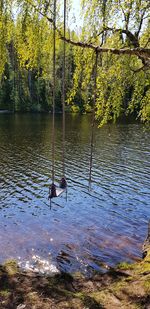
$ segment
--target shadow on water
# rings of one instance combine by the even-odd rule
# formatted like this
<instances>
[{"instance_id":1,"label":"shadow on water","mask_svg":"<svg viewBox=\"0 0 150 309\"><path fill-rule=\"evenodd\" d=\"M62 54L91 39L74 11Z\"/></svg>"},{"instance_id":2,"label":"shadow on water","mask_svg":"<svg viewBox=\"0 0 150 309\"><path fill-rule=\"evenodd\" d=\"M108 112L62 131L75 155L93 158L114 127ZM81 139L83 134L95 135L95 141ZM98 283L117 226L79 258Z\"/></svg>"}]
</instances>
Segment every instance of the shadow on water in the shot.
<instances>
[{"instance_id":1,"label":"shadow on water","mask_svg":"<svg viewBox=\"0 0 150 309\"><path fill-rule=\"evenodd\" d=\"M95 138L96 142L93 161L92 188L90 192L88 183L89 175L90 133L90 116L86 115L67 115L66 128L66 173L68 185L68 201L64 195L53 201L51 211L49 206L48 195L48 188L51 181L51 115L0 115L0 230L1 262L8 258L17 258L23 266L33 261L33 256L39 256L41 260L45 259L60 270L73 272L79 270L87 274L91 271L100 269L101 262L105 262L112 266L123 260L131 261L141 256L141 246L146 233L146 224L150 216L149 206L150 202L150 163L149 132L144 130L141 124L124 124L107 126L96 130ZM62 178L62 127L61 115L57 115L56 120L56 153L55 157L56 175L56 183Z\"/></svg>"}]
</instances>

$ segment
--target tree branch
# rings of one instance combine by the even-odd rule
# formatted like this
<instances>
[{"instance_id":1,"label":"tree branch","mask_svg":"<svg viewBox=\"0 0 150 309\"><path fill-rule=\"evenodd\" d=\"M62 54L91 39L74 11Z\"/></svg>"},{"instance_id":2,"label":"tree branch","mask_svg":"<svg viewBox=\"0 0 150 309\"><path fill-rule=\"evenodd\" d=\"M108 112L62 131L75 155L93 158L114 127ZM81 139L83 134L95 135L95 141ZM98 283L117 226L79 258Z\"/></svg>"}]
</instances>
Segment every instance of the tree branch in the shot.
<instances>
[{"instance_id":1,"label":"tree branch","mask_svg":"<svg viewBox=\"0 0 150 309\"><path fill-rule=\"evenodd\" d=\"M112 28L108 27L107 27L103 30L107 30L110 31L108 30L115 32L119 32L125 34L126 34L126 35L129 39L132 44L135 48L139 47L139 43L138 39L135 35L134 36L132 32L126 29L117 28L117 29Z\"/></svg>"},{"instance_id":2,"label":"tree branch","mask_svg":"<svg viewBox=\"0 0 150 309\"><path fill-rule=\"evenodd\" d=\"M133 42L135 38L135 37L129 30L117 29L115 30L117 31L121 31L130 37L132 41L133 47L135 44L135 47L133 48L126 48L122 49L112 48L105 48L89 43L78 41L77 42L63 36L60 30L55 26L55 30L56 30L58 34L60 39L65 41L68 43L74 45L72 46L77 46L79 47L92 49L96 52L101 53L105 53L109 52L116 55L135 55L141 59L141 58L144 60L149 60L150 58L150 49L148 48L140 48L138 42L138 47L136 42L135 41L133 45ZM53 23L53 19L49 17L45 14L37 9L36 4L35 6L31 0L27 0L30 5L42 16L46 18L51 24ZM112 30L112 28L109 28L107 29Z\"/></svg>"},{"instance_id":3,"label":"tree branch","mask_svg":"<svg viewBox=\"0 0 150 309\"><path fill-rule=\"evenodd\" d=\"M150 42L150 38L148 38L148 40L145 45L144 47L145 49Z\"/></svg>"},{"instance_id":4,"label":"tree branch","mask_svg":"<svg viewBox=\"0 0 150 309\"><path fill-rule=\"evenodd\" d=\"M130 67L131 71L135 73L137 73L141 71L145 71L149 69L149 66L146 64L143 65L143 66L135 70ZM150 66L150 63L149 64Z\"/></svg>"},{"instance_id":5,"label":"tree branch","mask_svg":"<svg viewBox=\"0 0 150 309\"><path fill-rule=\"evenodd\" d=\"M138 37L141 30L144 19L144 16L146 12L146 7L143 11L143 14L142 12L141 17L138 30L137 29L136 36Z\"/></svg>"}]
</instances>

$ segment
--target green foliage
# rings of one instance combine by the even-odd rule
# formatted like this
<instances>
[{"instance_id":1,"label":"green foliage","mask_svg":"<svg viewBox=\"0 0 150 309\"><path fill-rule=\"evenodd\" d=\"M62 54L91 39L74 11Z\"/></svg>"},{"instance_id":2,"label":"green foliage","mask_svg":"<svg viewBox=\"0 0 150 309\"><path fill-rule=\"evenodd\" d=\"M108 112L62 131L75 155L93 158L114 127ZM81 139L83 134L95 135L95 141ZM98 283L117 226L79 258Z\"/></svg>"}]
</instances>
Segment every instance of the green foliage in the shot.
<instances>
[{"instance_id":1,"label":"green foliage","mask_svg":"<svg viewBox=\"0 0 150 309\"><path fill-rule=\"evenodd\" d=\"M150 119L149 114L150 109L149 90L150 70L143 70L139 69L146 63L144 59L133 56L115 56L108 53L99 55L98 64L97 84L96 116L99 121L100 126L110 121L115 121L124 117L131 117L135 119L139 118L144 122L149 122ZM88 42L92 42L105 48L116 48L135 47L142 46L140 47L150 46L149 39L149 29L148 12L150 5L145 0L141 1L124 0L108 1L95 0L89 1L82 1L84 21L84 25L81 36L81 39ZM91 56L91 50L76 50L75 61L74 84L70 92L68 102L71 103L75 98L80 88L80 93L85 111L87 106L92 106L93 95L94 91L93 86L93 77L94 55Z\"/></svg>"},{"instance_id":2,"label":"green foliage","mask_svg":"<svg viewBox=\"0 0 150 309\"><path fill-rule=\"evenodd\" d=\"M53 81L52 52L53 54L53 36L51 24L44 16L53 17L52 11L53 7L52 1L48 2L38 0L34 1L30 0L24 1L25 0L6 0L1 2L0 13L0 108L18 111L35 111L39 112L51 110L52 103ZM123 55L113 55L110 53L99 54L97 72L96 107L96 116L100 125L126 117L137 118L144 122L150 122L150 71L145 60L141 57ZM82 0L82 9L84 21L84 25L79 35L67 28L67 37L71 37L72 40L90 42L96 45L100 45L105 48L146 47L150 47L149 36L150 25L148 19L148 15L149 5L146 0L114 0L88 0L86 1ZM66 100L72 112L91 112L93 107L94 93L94 72L95 54L93 50L88 48L83 48L66 44ZM56 109L61 110L62 77L63 55L63 42L59 38L59 32L56 33ZM57 26L62 32L61 6L58 2L57 9ZM140 69L144 64L144 70Z\"/></svg>"}]
</instances>

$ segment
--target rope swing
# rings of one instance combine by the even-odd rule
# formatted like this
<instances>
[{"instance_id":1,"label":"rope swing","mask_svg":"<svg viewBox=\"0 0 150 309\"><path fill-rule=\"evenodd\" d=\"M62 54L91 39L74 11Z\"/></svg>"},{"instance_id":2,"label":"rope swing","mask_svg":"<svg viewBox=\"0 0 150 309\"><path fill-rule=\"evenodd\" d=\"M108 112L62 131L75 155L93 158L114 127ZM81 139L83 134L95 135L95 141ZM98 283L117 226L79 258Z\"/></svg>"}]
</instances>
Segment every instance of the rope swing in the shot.
<instances>
[{"instance_id":1,"label":"rope swing","mask_svg":"<svg viewBox=\"0 0 150 309\"><path fill-rule=\"evenodd\" d=\"M62 84L62 111L63 115L62 120L63 133L62 146L62 178L60 183L60 187L63 189L67 187L67 184L65 174L65 91L66 77L65 73L66 65L66 43L64 39L63 43L63 62L62 79L63 83ZM66 36L66 0L64 0L64 22L63 35L65 39Z\"/></svg>"},{"instance_id":2,"label":"rope swing","mask_svg":"<svg viewBox=\"0 0 150 309\"><path fill-rule=\"evenodd\" d=\"M56 0L54 0L53 23L53 101L52 124L52 183L49 188L49 192L50 206L51 204L51 199L60 196L66 190L66 200L67 198L67 184L65 174L65 88L66 76L65 72L66 66L66 43L64 39L63 44L63 56L62 79L62 177L59 186L55 186L55 108L56 92L55 87L56 89ZM93 159L94 141L95 121L95 117L97 90L97 74L98 56L98 52L96 48L95 53L95 62L93 70L94 82L94 96L93 100L92 119L91 133L90 148L90 154L89 177L89 189L91 188L92 172ZM63 33L63 37L66 38L66 0L64 0L64 14Z\"/></svg>"},{"instance_id":3,"label":"rope swing","mask_svg":"<svg viewBox=\"0 0 150 309\"><path fill-rule=\"evenodd\" d=\"M98 57L98 53L96 49L95 53L95 57L94 72L94 96L93 103L92 118L91 135L90 152L90 158L89 175L89 191L91 188L92 174L93 158L94 142L95 125L95 115L96 105L97 89L97 71Z\"/></svg>"},{"instance_id":4,"label":"rope swing","mask_svg":"<svg viewBox=\"0 0 150 309\"><path fill-rule=\"evenodd\" d=\"M65 42L64 40L63 53L63 63L62 84L62 110L63 114L62 121L62 129L63 133L62 142L62 177L60 181L60 185L57 187L55 184L55 108L56 90L55 92L56 84L56 0L54 0L53 21L53 102L52 123L52 183L49 188L49 192L50 206L51 204L51 199L60 195L66 190L66 199L67 197L67 184L65 176L65 67L66 47ZM66 0L64 0L64 38L66 34Z\"/></svg>"},{"instance_id":5,"label":"rope swing","mask_svg":"<svg viewBox=\"0 0 150 309\"><path fill-rule=\"evenodd\" d=\"M55 100L56 92L55 88L56 84L56 50L56 0L54 0L54 4L53 21L53 104L52 121L52 184L54 184L55 178Z\"/></svg>"}]
</instances>

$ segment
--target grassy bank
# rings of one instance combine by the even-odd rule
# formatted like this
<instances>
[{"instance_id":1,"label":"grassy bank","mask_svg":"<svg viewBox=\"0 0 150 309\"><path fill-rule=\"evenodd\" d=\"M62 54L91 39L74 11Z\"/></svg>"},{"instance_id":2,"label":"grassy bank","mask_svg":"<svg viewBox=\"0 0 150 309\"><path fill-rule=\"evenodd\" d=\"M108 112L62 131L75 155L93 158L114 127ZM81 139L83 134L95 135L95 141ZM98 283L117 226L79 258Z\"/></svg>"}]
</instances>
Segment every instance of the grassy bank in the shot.
<instances>
[{"instance_id":1,"label":"grassy bank","mask_svg":"<svg viewBox=\"0 0 150 309\"><path fill-rule=\"evenodd\" d=\"M93 309L102 308L108 308L112 309L119 308L150 308L150 246L147 244L146 251L147 254L143 260L134 264L129 264L123 263L114 269L109 269L107 273L103 274L97 273L90 279L85 278L79 273L72 275L63 273L53 277L40 276L34 273L28 272L24 273L20 270L18 268L14 260L7 262L2 266L0 268L0 309L42 309L55 309L64 308L85 309L89 308Z\"/></svg>"}]
</instances>

